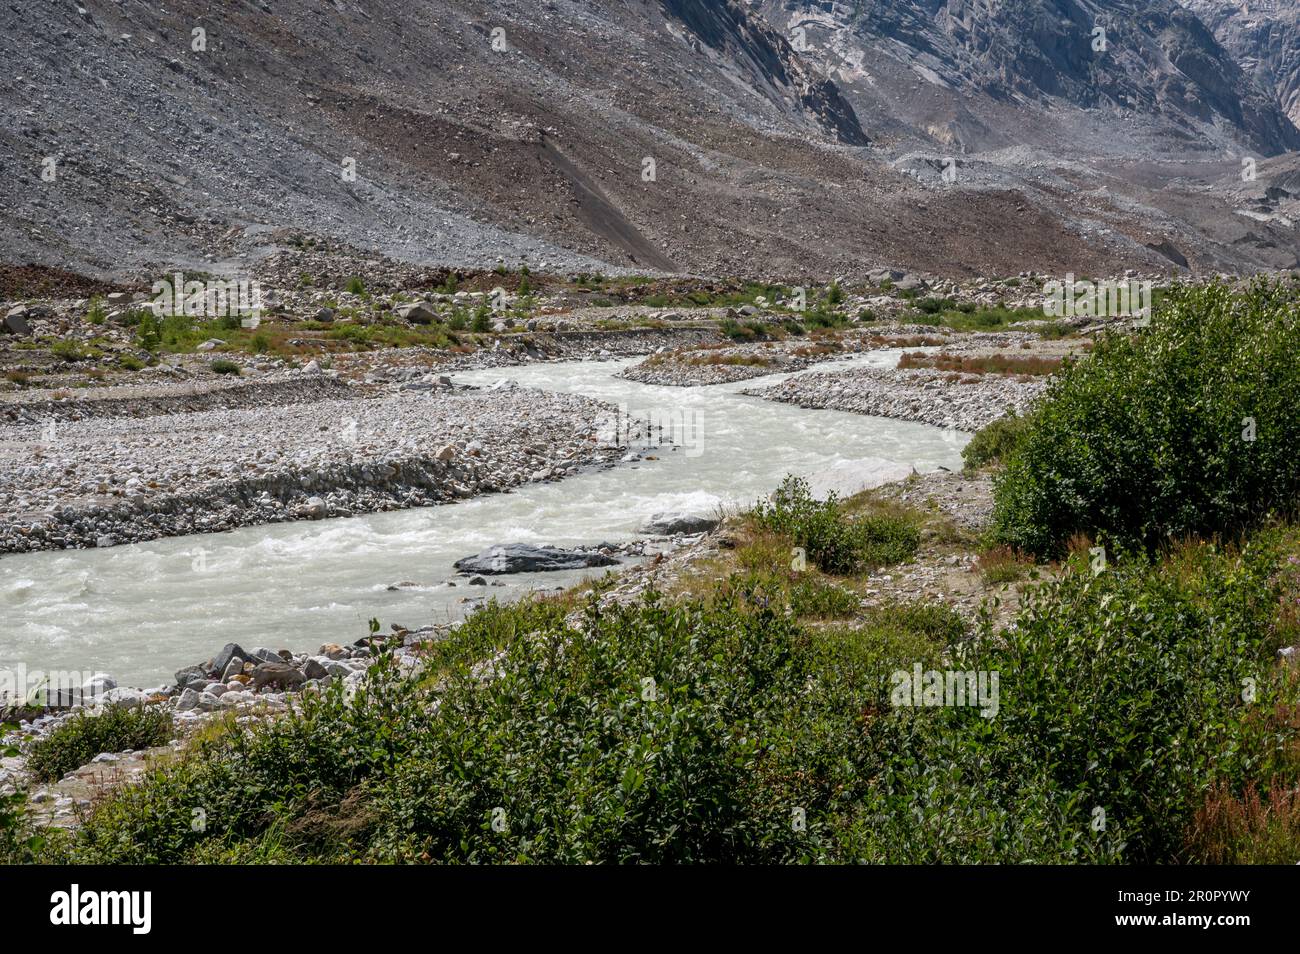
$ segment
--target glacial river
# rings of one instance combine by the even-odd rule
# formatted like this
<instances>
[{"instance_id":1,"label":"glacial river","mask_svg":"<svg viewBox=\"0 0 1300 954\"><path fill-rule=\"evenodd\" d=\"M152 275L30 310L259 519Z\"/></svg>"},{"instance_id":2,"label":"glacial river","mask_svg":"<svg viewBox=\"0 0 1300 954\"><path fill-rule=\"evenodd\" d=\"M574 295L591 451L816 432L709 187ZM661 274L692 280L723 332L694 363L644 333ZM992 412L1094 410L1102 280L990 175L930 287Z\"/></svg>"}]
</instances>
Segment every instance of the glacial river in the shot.
<instances>
[{"instance_id":1,"label":"glacial river","mask_svg":"<svg viewBox=\"0 0 1300 954\"><path fill-rule=\"evenodd\" d=\"M740 389L781 379L776 375L733 384L685 388L648 386L612 376L632 360L540 364L454 375L456 383L487 384L505 377L525 386L590 395L662 425L679 443L648 452L658 457L442 506L356 517L272 525L108 548L0 556L0 670L106 671L124 685L148 687L167 682L176 669L206 659L226 642L299 651L359 638L372 617L413 627L462 617L472 606L461 599L484 594L507 600L529 589L570 584L598 570L499 577L503 587L448 587L453 561L499 542L568 545L632 539L650 515L663 511L705 512L748 504L773 490L786 474L895 473L900 469L957 468L967 436L919 424L825 410L805 410L738 394ZM823 367L893 366L899 352L881 351ZM417 586L388 590L398 582L414 582Z\"/></svg>"}]
</instances>

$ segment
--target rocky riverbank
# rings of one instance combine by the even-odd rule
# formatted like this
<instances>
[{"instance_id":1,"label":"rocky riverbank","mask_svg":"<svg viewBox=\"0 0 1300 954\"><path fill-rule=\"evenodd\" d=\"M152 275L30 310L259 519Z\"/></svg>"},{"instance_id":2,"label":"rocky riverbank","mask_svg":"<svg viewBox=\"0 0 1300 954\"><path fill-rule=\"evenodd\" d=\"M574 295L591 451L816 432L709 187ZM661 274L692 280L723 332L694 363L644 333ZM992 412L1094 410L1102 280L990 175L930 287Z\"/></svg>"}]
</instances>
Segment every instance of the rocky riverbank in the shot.
<instances>
[{"instance_id":1,"label":"rocky riverbank","mask_svg":"<svg viewBox=\"0 0 1300 954\"><path fill-rule=\"evenodd\" d=\"M777 373L799 371L819 363L843 358L863 350L861 341L856 338L845 341L833 340L819 344L780 342L766 342L760 345L710 346L659 352L620 372L618 377L650 385L684 387L728 383Z\"/></svg>"},{"instance_id":2,"label":"rocky riverbank","mask_svg":"<svg viewBox=\"0 0 1300 954\"><path fill-rule=\"evenodd\" d=\"M613 441L612 406L584 397L516 388L506 381L489 389L466 389L435 382L426 390L406 390L380 397L336 399L271 407L246 407L135 418L116 417L43 425L0 425L0 553L112 545L183 534L220 531L248 525L339 516L428 505L569 475L588 465L617 463L626 453Z\"/></svg>"},{"instance_id":3,"label":"rocky riverbank","mask_svg":"<svg viewBox=\"0 0 1300 954\"><path fill-rule=\"evenodd\" d=\"M948 429L974 432L1006 414L1009 408L1022 413L1047 387L1046 378L1023 380L1018 377L990 374L963 375L925 369L896 370L892 369L857 368L849 370L816 372L800 375L769 386L747 389L743 393L804 408L830 409L918 422Z\"/></svg>"},{"instance_id":4,"label":"rocky riverbank","mask_svg":"<svg viewBox=\"0 0 1300 954\"><path fill-rule=\"evenodd\" d=\"M387 633L372 633L349 644L324 644L314 653L228 643L205 661L182 667L168 683L146 688L119 686L109 673L96 673L80 685L44 685L45 696L26 700L0 692L0 723L18 724L0 737L0 748L15 747L19 753L0 757L0 795L12 793L19 785L27 791L29 808L37 824L75 825L99 794L129 782L182 749L196 729L216 719L231 718L246 724L284 714L300 705L304 696L325 691L337 683L350 698L382 654L402 673L414 672L426 647L446 638L461 622L408 627L394 622ZM717 523L716 518L675 513L658 515L646 529L650 538L564 550L518 545L495 547L483 555L491 563L496 550L513 554L511 566L466 566L444 584L483 592L493 583L478 573L527 572L554 568L530 562L536 558L551 560L558 555L585 565L635 568L642 559L692 551ZM82 715L99 716L113 709L135 710L147 707L163 711L171 719L171 742L143 749L99 753L58 780L42 783L30 778L27 758L33 745ZM486 597L466 597L474 603Z\"/></svg>"},{"instance_id":5,"label":"rocky riverbank","mask_svg":"<svg viewBox=\"0 0 1300 954\"><path fill-rule=\"evenodd\" d=\"M74 391L27 391L0 395L0 421L15 424L44 424L108 417L138 417L240 408L256 409L355 396L347 383L334 376L306 373L281 373L273 376L244 379L195 380L182 382L161 381L155 384L81 389Z\"/></svg>"}]
</instances>

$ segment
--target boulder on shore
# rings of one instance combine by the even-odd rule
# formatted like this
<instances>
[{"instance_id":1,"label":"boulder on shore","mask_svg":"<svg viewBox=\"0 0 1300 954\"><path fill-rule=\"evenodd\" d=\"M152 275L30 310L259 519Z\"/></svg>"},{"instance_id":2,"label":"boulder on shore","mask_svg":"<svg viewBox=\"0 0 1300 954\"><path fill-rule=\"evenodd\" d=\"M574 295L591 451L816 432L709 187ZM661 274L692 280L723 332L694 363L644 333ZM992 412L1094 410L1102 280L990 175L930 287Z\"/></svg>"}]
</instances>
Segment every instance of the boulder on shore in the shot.
<instances>
[{"instance_id":1,"label":"boulder on shore","mask_svg":"<svg viewBox=\"0 0 1300 954\"><path fill-rule=\"evenodd\" d=\"M619 561L600 553L566 550L554 547L541 547L524 544L493 545L477 555L457 560L454 566L461 573L487 575L568 570L618 565Z\"/></svg>"},{"instance_id":2,"label":"boulder on shore","mask_svg":"<svg viewBox=\"0 0 1300 954\"><path fill-rule=\"evenodd\" d=\"M716 528L720 522L718 518L704 515L669 512L654 514L646 525L641 528L641 533L663 536L706 532Z\"/></svg>"}]
</instances>

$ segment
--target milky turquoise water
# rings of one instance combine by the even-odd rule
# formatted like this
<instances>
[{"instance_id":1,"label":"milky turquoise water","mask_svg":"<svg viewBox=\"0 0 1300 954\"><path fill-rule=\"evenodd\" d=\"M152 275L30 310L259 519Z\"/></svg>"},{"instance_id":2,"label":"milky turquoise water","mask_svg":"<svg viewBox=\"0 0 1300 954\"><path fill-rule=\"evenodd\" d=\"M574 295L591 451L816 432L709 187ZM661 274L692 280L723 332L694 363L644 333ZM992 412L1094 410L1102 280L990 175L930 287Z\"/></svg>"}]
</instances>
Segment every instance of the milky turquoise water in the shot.
<instances>
[{"instance_id":1,"label":"milky turquoise water","mask_svg":"<svg viewBox=\"0 0 1300 954\"><path fill-rule=\"evenodd\" d=\"M787 473L808 475L846 466L888 474L902 465L925 472L941 466L958 468L965 436L923 425L833 411L812 411L738 394L742 388L778 380L778 376L713 387L675 388L649 386L612 377L630 360L605 362L553 363L454 375L458 383L486 384L506 376L523 386L581 393L613 402L671 432L680 446L651 451L659 458L442 506L348 518L265 526L116 547L2 556L0 564L0 670L22 663L30 670L104 670L126 685L148 686L164 682L180 667L206 658L227 641L299 651L364 636L369 618L412 626L462 617L470 607L461 598L486 592L505 600L532 588L570 584L585 575L579 572L502 577L505 587L446 587L455 560L498 542L573 544L629 539L654 512L676 510L697 512L750 503L771 491ZM898 352L875 352L832 367L896 364ZM386 589L397 582L415 582L416 588Z\"/></svg>"}]
</instances>

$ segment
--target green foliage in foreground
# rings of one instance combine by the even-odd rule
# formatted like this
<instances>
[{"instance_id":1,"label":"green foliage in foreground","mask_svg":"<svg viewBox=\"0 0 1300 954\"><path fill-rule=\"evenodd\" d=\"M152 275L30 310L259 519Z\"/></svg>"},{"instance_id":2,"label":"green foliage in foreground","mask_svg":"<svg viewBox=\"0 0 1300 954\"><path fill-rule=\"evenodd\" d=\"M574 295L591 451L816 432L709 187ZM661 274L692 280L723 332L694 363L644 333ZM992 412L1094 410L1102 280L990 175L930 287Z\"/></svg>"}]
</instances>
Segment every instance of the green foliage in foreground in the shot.
<instances>
[{"instance_id":1,"label":"green foliage in foreground","mask_svg":"<svg viewBox=\"0 0 1300 954\"><path fill-rule=\"evenodd\" d=\"M304 713L249 730L232 724L208 737L192 754L103 802L80 831L50 837L41 860L60 862L432 861L439 862L1146 862L1187 860L1186 827L1211 788L1237 792L1254 780L1294 787L1298 760L1271 714L1297 697L1271 659L1276 646L1299 635L1276 608L1295 578L1281 571L1280 534L1268 534L1240 554L1197 545L1156 566L1141 556L1119 560L1097 578L1082 564L1029 596L1015 628L997 634L986 620L970 638L948 610L920 607L882 609L859 626L801 626L772 600L733 592L675 607L655 601L604 611L591 604L575 624L554 601L487 608L434 648L425 670L403 679L384 658L372 668L372 689L348 702L337 688L309 704ZM892 673L914 666L997 671L1000 683L994 719L974 707L908 707L891 705Z\"/></svg>"},{"instance_id":2,"label":"green foliage in foreground","mask_svg":"<svg viewBox=\"0 0 1300 954\"><path fill-rule=\"evenodd\" d=\"M1041 556L1059 556L1072 534L1085 533L1149 547L1190 534L1232 533L1248 527L1275 511L1293 509L1300 494L1300 415L1295 404L1300 390L1300 287L1295 282L1258 283L1241 293L1220 284L1172 291L1145 331L1134 336L1103 336L1087 360L1069 364L1054 380L996 485L994 533L999 542Z\"/></svg>"},{"instance_id":3,"label":"green foliage in foreground","mask_svg":"<svg viewBox=\"0 0 1300 954\"><path fill-rule=\"evenodd\" d=\"M142 749L165 744L171 739L172 719L169 709L155 706L136 709L117 707L108 708L101 715L79 714L33 744L27 759L28 768L37 779L52 781L89 762L100 753Z\"/></svg>"},{"instance_id":4,"label":"green foliage in foreground","mask_svg":"<svg viewBox=\"0 0 1300 954\"><path fill-rule=\"evenodd\" d=\"M752 513L761 527L788 536L796 546L804 549L810 562L827 573L848 574L863 569L905 562L915 554L920 540L920 530L913 518L900 514L868 514L853 519L847 516L833 492L823 501L811 496L807 481L789 475L774 494L770 502L760 503Z\"/></svg>"}]
</instances>

